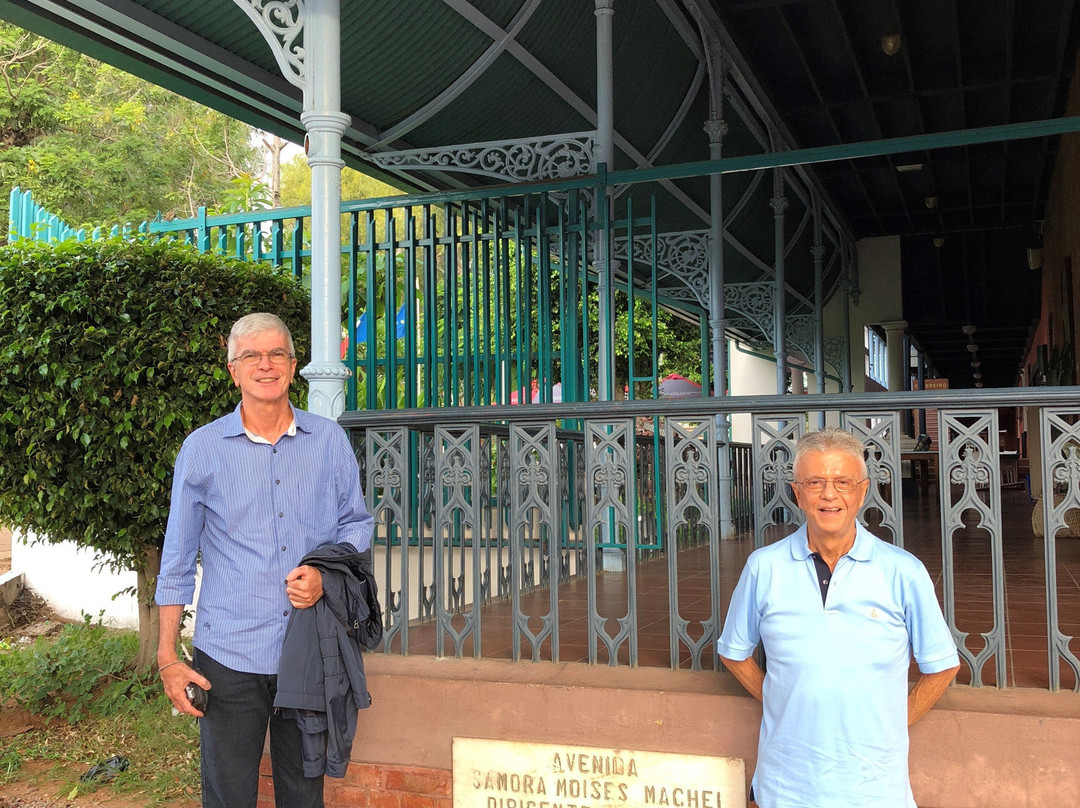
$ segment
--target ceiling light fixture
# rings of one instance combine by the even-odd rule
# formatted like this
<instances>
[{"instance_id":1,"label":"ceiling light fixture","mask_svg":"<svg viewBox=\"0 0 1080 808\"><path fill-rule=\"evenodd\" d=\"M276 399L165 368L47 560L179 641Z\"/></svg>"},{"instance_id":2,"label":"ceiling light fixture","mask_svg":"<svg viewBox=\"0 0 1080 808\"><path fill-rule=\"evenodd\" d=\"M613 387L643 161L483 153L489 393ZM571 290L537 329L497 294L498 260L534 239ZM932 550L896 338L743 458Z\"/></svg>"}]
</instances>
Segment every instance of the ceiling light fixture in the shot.
<instances>
[{"instance_id":1,"label":"ceiling light fixture","mask_svg":"<svg viewBox=\"0 0 1080 808\"><path fill-rule=\"evenodd\" d=\"M939 237L933 238L933 243L935 247L939 248L943 247L945 241L944 237Z\"/></svg>"},{"instance_id":2,"label":"ceiling light fixture","mask_svg":"<svg viewBox=\"0 0 1080 808\"><path fill-rule=\"evenodd\" d=\"M907 164L900 164L896 166L896 170L901 173L907 173L921 170L923 167L923 163L909 163Z\"/></svg>"},{"instance_id":3,"label":"ceiling light fixture","mask_svg":"<svg viewBox=\"0 0 1080 808\"><path fill-rule=\"evenodd\" d=\"M926 196L924 199L925 206L929 209L933 209L937 207L938 202L938 198L935 194L935 196Z\"/></svg>"},{"instance_id":4,"label":"ceiling light fixture","mask_svg":"<svg viewBox=\"0 0 1080 808\"><path fill-rule=\"evenodd\" d=\"M973 354L977 352L978 348L977 344L972 343L965 346L967 350Z\"/></svg>"},{"instance_id":5,"label":"ceiling light fixture","mask_svg":"<svg viewBox=\"0 0 1080 808\"><path fill-rule=\"evenodd\" d=\"M976 326L971 324L966 325L962 326L962 332L970 338L976 331Z\"/></svg>"},{"instance_id":6,"label":"ceiling light fixture","mask_svg":"<svg viewBox=\"0 0 1080 808\"><path fill-rule=\"evenodd\" d=\"M893 56L898 53L902 45L902 35L899 32L886 34L882 36L880 42L881 47L884 53L889 56Z\"/></svg>"},{"instance_id":7,"label":"ceiling light fixture","mask_svg":"<svg viewBox=\"0 0 1080 808\"><path fill-rule=\"evenodd\" d=\"M971 367L976 369L980 367L981 367L981 361L976 359L973 359L970 363Z\"/></svg>"}]
</instances>

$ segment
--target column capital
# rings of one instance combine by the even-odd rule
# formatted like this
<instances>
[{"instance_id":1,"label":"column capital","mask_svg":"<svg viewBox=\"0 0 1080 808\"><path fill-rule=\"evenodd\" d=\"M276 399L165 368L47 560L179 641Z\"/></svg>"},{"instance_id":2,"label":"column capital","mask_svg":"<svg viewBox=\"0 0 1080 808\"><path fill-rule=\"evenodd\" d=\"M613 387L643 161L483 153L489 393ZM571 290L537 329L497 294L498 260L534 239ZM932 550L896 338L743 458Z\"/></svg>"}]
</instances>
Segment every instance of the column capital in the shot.
<instances>
[{"instance_id":1,"label":"column capital","mask_svg":"<svg viewBox=\"0 0 1080 808\"><path fill-rule=\"evenodd\" d=\"M614 10L615 0L594 0L595 8L595 14L599 15L602 14L613 14Z\"/></svg>"},{"instance_id":2,"label":"column capital","mask_svg":"<svg viewBox=\"0 0 1080 808\"><path fill-rule=\"evenodd\" d=\"M819 262L824 259L826 252L824 245L817 244L811 247L811 255L813 260Z\"/></svg>"},{"instance_id":3,"label":"column capital","mask_svg":"<svg viewBox=\"0 0 1080 808\"><path fill-rule=\"evenodd\" d=\"M775 196L770 199L770 205L773 209L774 215L778 216L782 215L788 206L788 199L784 196Z\"/></svg>"},{"instance_id":4,"label":"column capital","mask_svg":"<svg viewBox=\"0 0 1080 808\"><path fill-rule=\"evenodd\" d=\"M887 335L895 333L902 333L907 329L908 325L907 320L898 320L882 321L878 323L885 330Z\"/></svg>"},{"instance_id":5,"label":"column capital","mask_svg":"<svg viewBox=\"0 0 1080 808\"><path fill-rule=\"evenodd\" d=\"M714 144L718 145L722 143L724 136L729 132L729 126L723 118L711 118L704 123L703 128L709 138L710 144Z\"/></svg>"}]
</instances>

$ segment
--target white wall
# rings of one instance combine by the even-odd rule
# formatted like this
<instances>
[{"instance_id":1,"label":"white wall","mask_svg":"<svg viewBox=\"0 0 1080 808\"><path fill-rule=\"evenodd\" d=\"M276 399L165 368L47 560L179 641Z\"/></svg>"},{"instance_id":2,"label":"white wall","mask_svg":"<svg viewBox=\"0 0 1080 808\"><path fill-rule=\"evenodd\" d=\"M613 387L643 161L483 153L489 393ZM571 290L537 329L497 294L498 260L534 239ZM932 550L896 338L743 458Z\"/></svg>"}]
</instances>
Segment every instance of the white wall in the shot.
<instances>
[{"instance_id":1,"label":"white wall","mask_svg":"<svg viewBox=\"0 0 1080 808\"><path fill-rule=\"evenodd\" d=\"M747 396L776 395L776 365L773 360L750 354L745 346L739 347L733 342L729 342L728 351L730 374L730 395L735 396ZM732 415L732 441L742 443L750 443L752 434L751 417L750 413L737 413Z\"/></svg>"},{"instance_id":2,"label":"white wall","mask_svg":"<svg viewBox=\"0 0 1080 808\"><path fill-rule=\"evenodd\" d=\"M138 624L137 600L133 595L113 596L127 587L136 586L136 574L132 572L115 573L102 569L95 569L95 553L70 542L51 544L38 541L25 542L27 534L17 529L13 532L12 547L12 571L24 573L26 585L45 600L56 614L64 619L79 620L84 612L96 620L100 611L104 610L104 623L115 627L136 628Z\"/></svg>"},{"instance_id":3,"label":"white wall","mask_svg":"<svg viewBox=\"0 0 1080 808\"><path fill-rule=\"evenodd\" d=\"M850 328L849 338L852 387L854 392L865 392L864 343L864 329L866 325L903 319L900 239L895 236L862 239L857 243L860 295L858 305L850 308ZM825 310L826 335L842 334L844 294L836 293Z\"/></svg>"}]
</instances>

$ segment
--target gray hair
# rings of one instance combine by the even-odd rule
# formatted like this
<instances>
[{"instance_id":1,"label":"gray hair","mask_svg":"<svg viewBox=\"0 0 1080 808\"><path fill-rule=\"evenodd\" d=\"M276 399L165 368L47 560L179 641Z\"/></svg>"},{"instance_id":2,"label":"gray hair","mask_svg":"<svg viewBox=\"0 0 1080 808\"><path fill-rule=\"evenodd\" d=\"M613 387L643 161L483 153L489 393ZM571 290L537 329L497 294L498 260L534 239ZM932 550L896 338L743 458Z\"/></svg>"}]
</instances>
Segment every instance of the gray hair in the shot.
<instances>
[{"instance_id":1,"label":"gray hair","mask_svg":"<svg viewBox=\"0 0 1080 808\"><path fill-rule=\"evenodd\" d=\"M246 315L237 320L233 325L228 338L227 350L230 363L235 359L236 344L239 340L250 336L268 331L275 331L285 336L290 354L295 352L293 339L290 331L286 324L275 314L263 312L259 312Z\"/></svg>"},{"instance_id":2,"label":"gray hair","mask_svg":"<svg viewBox=\"0 0 1080 808\"><path fill-rule=\"evenodd\" d=\"M857 459L859 463L862 478L866 478L868 474L865 455L865 446L861 440L849 432L835 427L827 427L821 430L808 433L798 440L796 444L793 470L798 467L800 461L805 454L811 452L838 452L848 454Z\"/></svg>"}]
</instances>

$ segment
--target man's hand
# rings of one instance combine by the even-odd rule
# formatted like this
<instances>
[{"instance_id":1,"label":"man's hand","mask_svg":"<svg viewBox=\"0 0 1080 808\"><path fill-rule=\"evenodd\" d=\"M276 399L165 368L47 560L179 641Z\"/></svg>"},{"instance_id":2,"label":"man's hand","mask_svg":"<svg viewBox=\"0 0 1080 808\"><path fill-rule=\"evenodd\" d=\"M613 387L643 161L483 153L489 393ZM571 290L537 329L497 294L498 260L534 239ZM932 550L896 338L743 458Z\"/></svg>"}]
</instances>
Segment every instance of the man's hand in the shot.
<instances>
[{"instance_id":1,"label":"man's hand","mask_svg":"<svg viewBox=\"0 0 1080 808\"><path fill-rule=\"evenodd\" d=\"M311 607L321 598L323 591L321 580L321 574L318 569L307 565L302 565L291 571L286 578L286 593L293 608L302 609Z\"/></svg>"},{"instance_id":2,"label":"man's hand","mask_svg":"<svg viewBox=\"0 0 1080 808\"><path fill-rule=\"evenodd\" d=\"M184 689L192 682L209 691L211 687L209 680L194 671L186 662L178 661L160 666L159 674L162 680L164 691L178 712L202 718L203 714L192 706Z\"/></svg>"}]
</instances>

